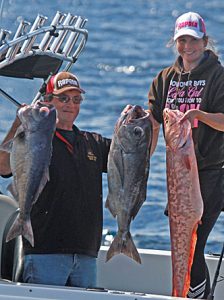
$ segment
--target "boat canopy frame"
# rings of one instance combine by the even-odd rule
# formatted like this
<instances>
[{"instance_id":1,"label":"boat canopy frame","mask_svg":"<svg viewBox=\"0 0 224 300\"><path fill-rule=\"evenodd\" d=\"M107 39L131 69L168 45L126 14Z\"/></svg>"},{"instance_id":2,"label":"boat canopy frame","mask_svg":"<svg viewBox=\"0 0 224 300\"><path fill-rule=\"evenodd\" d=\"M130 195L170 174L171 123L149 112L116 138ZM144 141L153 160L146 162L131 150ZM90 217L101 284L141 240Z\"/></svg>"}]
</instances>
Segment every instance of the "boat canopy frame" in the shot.
<instances>
[{"instance_id":1,"label":"boat canopy frame","mask_svg":"<svg viewBox=\"0 0 224 300\"><path fill-rule=\"evenodd\" d=\"M38 93L35 97L33 101L35 101L41 96L50 77L60 71L69 71L85 47L88 37L88 30L84 28L85 25L88 20L82 16L74 15L70 13L65 14L59 11L57 11L49 26L44 26L49 17L38 14L33 23L31 23L23 19L21 19L13 38L9 39L12 34L13 33L5 29L0 29L0 75L9 77L29 79L42 78L44 82ZM9 95L1 89L0 90L1 94L9 100Z\"/></svg>"}]
</instances>

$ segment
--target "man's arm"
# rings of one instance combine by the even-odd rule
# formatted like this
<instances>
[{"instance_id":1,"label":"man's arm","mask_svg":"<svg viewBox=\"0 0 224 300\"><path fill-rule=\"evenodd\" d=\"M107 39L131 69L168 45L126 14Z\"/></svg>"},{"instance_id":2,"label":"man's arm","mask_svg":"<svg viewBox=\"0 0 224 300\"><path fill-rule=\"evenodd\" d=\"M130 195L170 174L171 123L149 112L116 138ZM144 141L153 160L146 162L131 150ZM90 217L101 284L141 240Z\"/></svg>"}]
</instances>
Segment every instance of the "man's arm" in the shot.
<instances>
[{"instance_id":1,"label":"man's arm","mask_svg":"<svg viewBox=\"0 0 224 300\"><path fill-rule=\"evenodd\" d=\"M156 121L151 113L150 114L150 119L152 123L153 127L153 131L152 142L150 152L150 157L151 157L155 150L157 145L159 133L160 128L160 124Z\"/></svg>"},{"instance_id":2,"label":"man's arm","mask_svg":"<svg viewBox=\"0 0 224 300\"><path fill-rule=\"evenodd\" d=\"M7 175L11 173L10 162L10 153L9 153L5 151L0 150L0 175ZM4 139L2 143L3 144L7 142L13 138L15 134L17 129L21 123L18 117L17 116L13 123L9 131Z\"/></svg>"}]
</instances>

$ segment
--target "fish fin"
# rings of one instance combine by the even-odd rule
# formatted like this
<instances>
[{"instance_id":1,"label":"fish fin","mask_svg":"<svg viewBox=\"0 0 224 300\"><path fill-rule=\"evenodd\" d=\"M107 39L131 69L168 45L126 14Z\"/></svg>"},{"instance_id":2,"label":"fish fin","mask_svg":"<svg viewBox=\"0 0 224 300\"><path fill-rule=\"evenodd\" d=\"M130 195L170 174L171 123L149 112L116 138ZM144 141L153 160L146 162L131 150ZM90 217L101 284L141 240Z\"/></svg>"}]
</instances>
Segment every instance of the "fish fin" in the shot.
<instances>
[{"instance_id":1,"label":"fish fin","mask_svg":"<svg viewBox=\"0 0 224 300\"><path fill-rule=\"evenodd\" d=\"M41 180L37 191L36 192L35 196L33 200L33 205L36 202L39 197L39 196L43 190L46 184L50 179L49 178L49 168L46 168L46 169L43 175Z\"/></svg>"},{"instance_id":2,"label":"fish fin","mask_svg":"<svg viewBox=\"0 0 224 300\"><path fill-rule=\"evenodd\" d=\"M168 203L168 201L164 210L164 215L168 217L169 215Z\"/></svg>"},{"instance_id":3,"label":"fish fin","mask_svg":"<svg viewBox=\"0 0 224 300\"><path fill-rule=\"evenodd\" d=\"M10 192L14 199L18 201L18 194L15 184L14 180L13 182L12 182L7 186L7 190Z\"/></svg>"},{"instance_id":4,"label":"fish fin","mask_svg":"<svg viewBox=\"0 0 224 300\"><path fill-rule=\"evenodd\" d=\"M24 129L22 125L21 124L18 128L14 137L6 142L0 145L0 150L10 153L11 153L14 140L17 139L18 135L20 137L23 132L24 134Z\"/></svg>"},{"instance_id":5,"label":"fish fin","mask_svg":"<svg viewBox=\"0 0 224 300\"><path fill-rule=\"evenodd\" d=\"M189 155L185 155L183 158L183 160L187 169L190 170L191 168L191 164Z\"/></svg>"},{"instance_id":6,"label":"fish fin","mask_svg":"<svg viewBox=\"0 0 224 300\"><path fill-rule=\"evenodd\" d=\"M6 238L6 242L7 242L15 238L20 235L21 235L29 241L33 248L34 246L34 240L32 227L30 218L25 221L21 220L20 216L18 215L16 219L12 225L8 233Z\"/></svg>"},{"instance_id":7,"label":"fish fin","mask_svg":"<svg viewBox=\"0 0 224 300\"><path fill-rule=\"evenodd\" d=\"M136 216L143 203L145 200L146 199L142 200L142 198L140 202L139 200L133 208L131 214L132 219L134 219Z\"/></svg>"},{"instance_id":8,"label":"fish fin","mask_svg":"<svg viewBox=\"0 0 224 300\"><path fill-rule=\"evenodd\" d=\"M111 200L110 202L110 197L108 196L105 203L105 208L106 208L110 211L114 218L116 217L117 213L115 208L114 205L110 204L113 202Z\"/></svg>"},{"instance_id":9,"label":"fish fin","mask_svg":"<svg viewBox=\"0 0 224 300\"><path fill-rule=\"evenodd\" d=\"M139 190L137 192L138 196L136 200L135 204L131 212L131 217L134 219L139 211L144 202L145 202L147 193L147 189L146 189L148 177L149 171L149 163L148 161L148 165L145 171L144 182L143 180Z\"/></svg>"},{"instance_id":10,"label":"fish fin","mask_svg":"<svg viewBox=\"0 0 224 300\"><path fill-rule=\"evenodd\" d=\"M144 202L146 198L146 184L145 187L141 189L138 195L138 199L137 197L136 202L133 208L132 207L131 216L133 220L136 216L141 207Z\"/></svg>"},{"instance_id":11,"label":"fish fin","mask_svg":"<svg viewBox=\"0 0 224 300\"><path fill-rule=\"evenodd\" d=\"M106 260L107 261L108 261L114 256L122 253L127 256L131 258L137 262L137 263L141 264L141 259L138 252L136 247L132 239L130 232L129 231L126 235L126 239L124 240L120 234L118 233L115 237L107 253Z\"/></svg>"}]
</instances>

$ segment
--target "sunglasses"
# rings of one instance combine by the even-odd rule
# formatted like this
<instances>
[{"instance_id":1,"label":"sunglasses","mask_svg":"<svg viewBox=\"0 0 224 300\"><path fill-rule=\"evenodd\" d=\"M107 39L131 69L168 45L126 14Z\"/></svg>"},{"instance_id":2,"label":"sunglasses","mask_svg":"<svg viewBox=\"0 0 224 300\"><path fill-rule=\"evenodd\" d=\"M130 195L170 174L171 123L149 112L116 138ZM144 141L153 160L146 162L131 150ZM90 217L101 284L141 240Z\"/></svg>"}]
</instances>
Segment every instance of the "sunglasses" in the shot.
<instances>
[{"instance_id":1,"label":"sunglasses","mask_svg":"<svg viewBox=\"0 0 224 300\"><path fill-rule=\"evenodd\" d=\"M58 95L52 94L52 96L56 98L62 103L67 103L71 100L74 104L79 104L83 101L83 97L80 95L69 97L71 96L65 95Z\"/></svg>"}]
</instances>

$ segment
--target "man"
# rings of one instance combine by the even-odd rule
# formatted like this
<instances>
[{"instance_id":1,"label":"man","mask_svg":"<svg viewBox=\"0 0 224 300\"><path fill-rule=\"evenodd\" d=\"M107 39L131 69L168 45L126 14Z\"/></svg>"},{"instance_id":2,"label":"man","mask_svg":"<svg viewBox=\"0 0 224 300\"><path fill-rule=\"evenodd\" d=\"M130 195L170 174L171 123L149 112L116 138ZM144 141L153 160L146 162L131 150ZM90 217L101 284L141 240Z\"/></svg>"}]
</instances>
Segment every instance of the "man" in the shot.
<instances>
[{"instance_id":1,"label":"man","mask_svg":"<svg viewBox=\"0 0 224 300\"><path fill-rule=\"evenodd\" d=\"M47 85L44 100L54 105L58 114L55 135L53 139L53 151L49 171L50 179L31 210L31 221L34 234L34 248L27 240L23 239L24 255L24 269L23 278L24 282L85 287L94 287L96 283L96 259L101 242L103 217L102 208L102 172L106 172L107 160L110 144L110 140L102 137L99 134L81 131L73 124L78 115L85 91L81 88L77 77L68 72L61 72L52 77ZM8 153L0 151L0 175L7 175L11 173ZM20 123L17 117L4 141L5 142L13 137Z\"/></svg>"}]
</instances>

